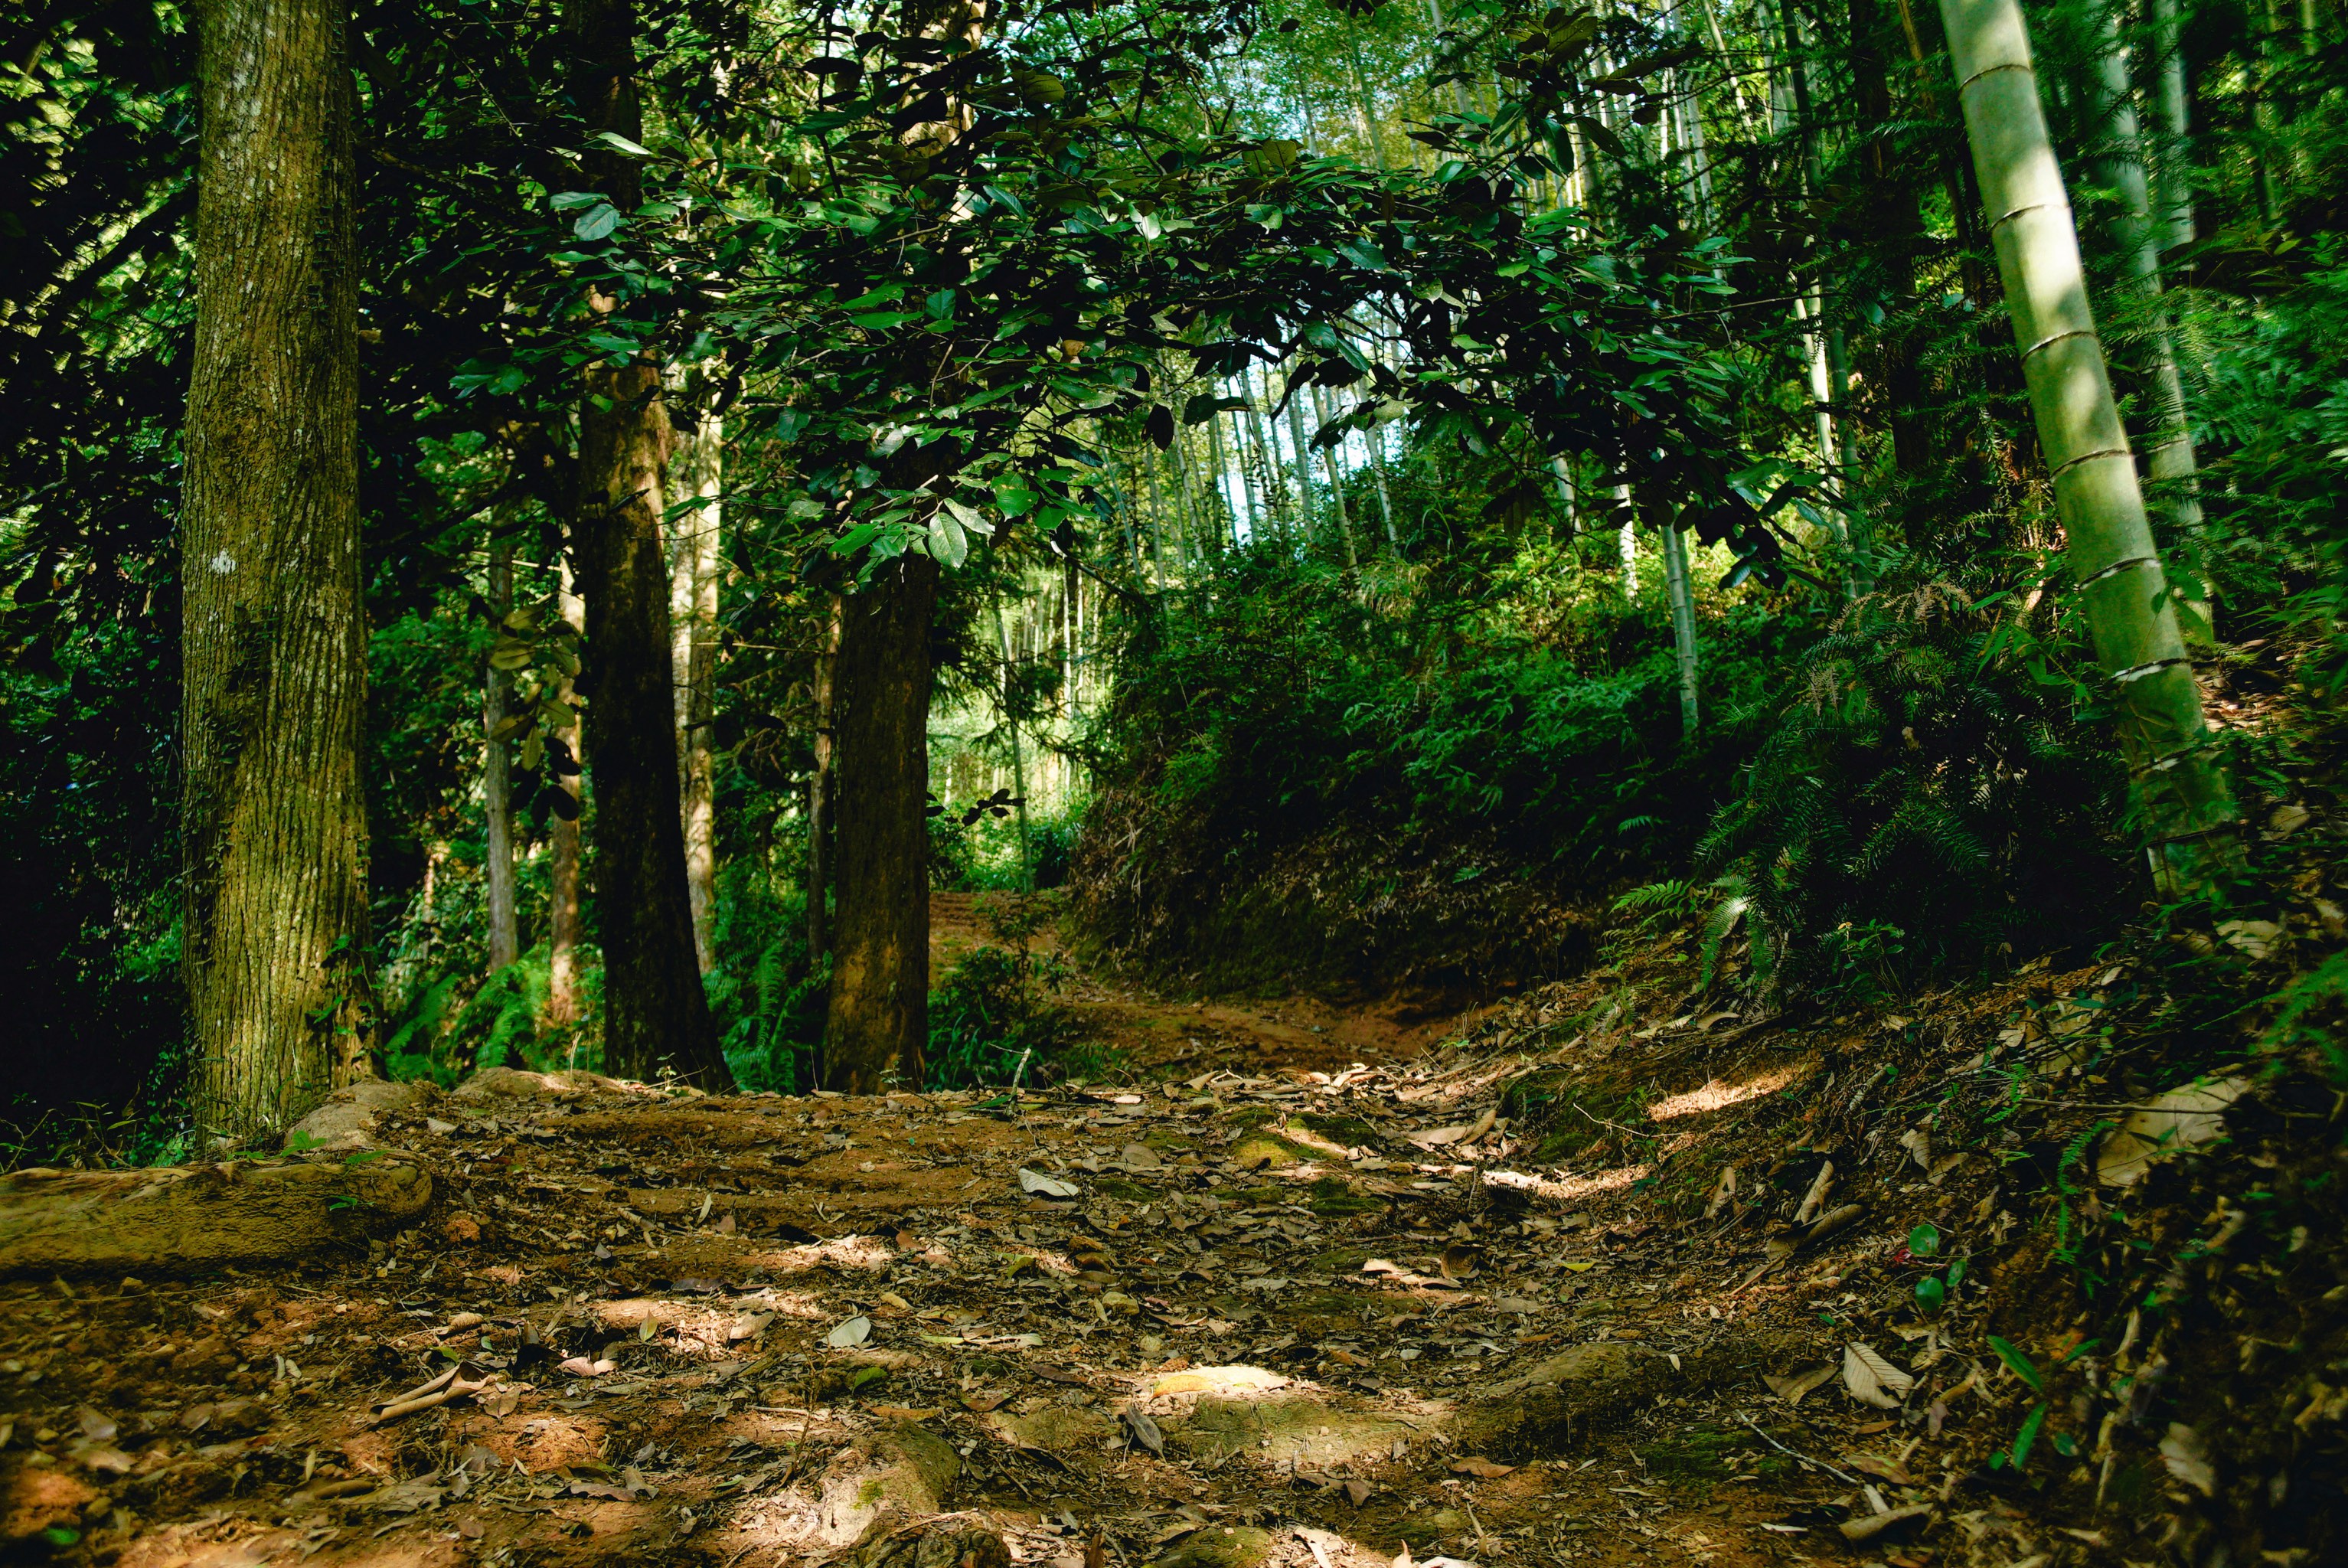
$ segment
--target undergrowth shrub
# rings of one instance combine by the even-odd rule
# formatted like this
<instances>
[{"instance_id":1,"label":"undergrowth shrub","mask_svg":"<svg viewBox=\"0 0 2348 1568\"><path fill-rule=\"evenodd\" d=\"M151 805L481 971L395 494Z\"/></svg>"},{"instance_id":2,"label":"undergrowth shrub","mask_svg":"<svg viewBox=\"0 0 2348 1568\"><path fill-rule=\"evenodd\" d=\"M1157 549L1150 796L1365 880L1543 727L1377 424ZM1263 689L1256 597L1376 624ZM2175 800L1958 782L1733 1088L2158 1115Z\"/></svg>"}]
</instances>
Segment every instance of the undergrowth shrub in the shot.
<instances>
[{"instance_id":1,"label":"undergrowth shrub","mask_svg":"<svg viewBox=\"0 0 2348 1568\"><path fill-rule=\"evenodd\" d=\"M1997 618L1949 583L1927 582L1857 602L1797 666L1736 800L1724 810L1700 849L1700 869L1725 893L1712 937L1740 915L1750 932L1746 977L1778 990L1816 987L1853 1001L1878 1000L1924 975L1972 968L2001 955L2064 946L2107 931L2131 881L2119 837L2126 779L2102 728L2081 723L2071 681L1992 650Z\"/></svg>"},{"instance_id":2,"label":"undergrowth shrub","mask_svg":"<svg viewBox=\"0 0 2348 1568\"><path fill-rule=\"evenodd\" d=\"M1530 544L1470 582L1385 558L1351 579L1321 563L1234 552L1200 591L1163 598L1160 616L1136 618L1092 764L1097 793L1076 856L1077 895L1088 938L1151 966L1204 963L1222 983L1278 982L1283 963L1311 977L1379 982L1447 966L1466 977L1554 972L1576 956L1570 933L1542 925L1550 911L1641 871L1682 865L1754 743L1773 662L1812 634L1802 617L1705 586L1701 629L1704 724L1684 738L1670 633L1658 603L1624 603L1612 571Z\"/></svg>"},{"instance_id":3,"label":"undergrowth shrub","mask_svg":"<svg viewBox=\"0 0 2348 1568\"><path fill-rule=\"evenodd\" d=\"M1022 899L981 899L976 913L994 940L967 953L931 996L926 1071L930 1088L1050 1083L1074 1077L1097 1078L1114 1064L1109 1054L1085 1040L1076 1014L1054 998L1074 972L1056 949L1035 950L1032 938L1064 912L1061 899L1033 896Z\"/></svg>"}]
</instances>

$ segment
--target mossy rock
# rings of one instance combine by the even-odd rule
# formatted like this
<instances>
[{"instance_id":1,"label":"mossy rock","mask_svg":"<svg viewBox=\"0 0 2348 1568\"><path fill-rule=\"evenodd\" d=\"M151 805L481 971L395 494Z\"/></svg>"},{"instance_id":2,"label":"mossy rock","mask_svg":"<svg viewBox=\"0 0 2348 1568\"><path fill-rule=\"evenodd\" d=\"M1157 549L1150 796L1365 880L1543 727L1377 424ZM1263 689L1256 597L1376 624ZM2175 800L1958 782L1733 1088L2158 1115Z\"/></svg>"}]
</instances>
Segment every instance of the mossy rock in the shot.
<instances>
[{"instance_id":1,"label":"mossy rock","mask_svg":"<svg viewBox=\"0 0 2348 1568\"><path fill-rule=\"evenodd\" d=\"M1136 1140L1158 1151L1187 1152L1196 1148L1196 1140L1173 1129L1153 1125L1141 1133Z\"/></svg>"},{"instance_id":2,"label":"mossy rock","mask_svg":"<svg viewBox=\"0 0 2348 1568\"><path fill-rule=\"evenodd\" d=\"M1251 1207L1274 1206L1285 1205L1294 1198L1295 1194L1288 1189L1272 1186L1259 1186L1251 1188L1236 1190L1229 1194L1231 1198Z\"/></svg>"},{"instance_id":3,"label":"mossy rock","mask_svg":"<svg viewBox=\"0 0 2348 1568\"><path fill-rule=\"evenodd\" d=\"M1124 1202L1145 1202L1154 1201L1159 1194L1154 1190L1137 1182L1121 1178L1104 1176L1097 1179L1094 1184L1100 1193Z\"/></svg>"},{"instance_id":4,"label":"mossy rock","mask_svg":"<svg viewBox=\"0 0 2348 1568\"><path fill-rule=\"evenodd\" d=\"M1258 1568L1271 1559L1275 1539L1270 1532L1256 1528L1210 1525L1192 1534L1167 1554L1155 1560L1148 1568Z\"/></svg>"},{"instance_id":5,"label":"mossy rock","mask_svg":"<svg viewBox=\"0 0 2348 1568\"><path fill-rule=\"evenodd\" d=\"M1259 1127L1279 1119L1281 1112L1275 1106L1256 1104L1239 1107L1227 1113L1223 1119L1227 1126L1234 1130L1245 1130Z\"/></svg>"}]
</instances>

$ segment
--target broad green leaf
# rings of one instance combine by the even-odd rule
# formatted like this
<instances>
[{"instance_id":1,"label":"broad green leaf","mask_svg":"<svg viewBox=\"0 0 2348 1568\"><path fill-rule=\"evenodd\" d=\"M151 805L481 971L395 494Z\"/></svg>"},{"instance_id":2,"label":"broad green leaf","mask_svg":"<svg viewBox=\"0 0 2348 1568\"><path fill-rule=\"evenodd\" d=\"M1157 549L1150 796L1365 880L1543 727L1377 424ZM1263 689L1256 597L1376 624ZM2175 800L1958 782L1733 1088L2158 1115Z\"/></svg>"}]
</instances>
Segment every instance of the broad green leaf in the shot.
<instances>
[{"instance_id":1,"label":"broad green leaf","mask_svg":"<svg viewBox=\"0 0 2348 1568\"><path fill-rule=\"evenodd\" d=\"M960 568L967 558L968 542L963 525L951 511L942 509L931 519L929 554L950 568Z\"/></svg>"},{"instance_id":2,"label":"broad green leaf","mask_svg":"<svg viewBox=\"0 0 2348 1568\"><path fill-rule=\"evenodd\" d=\"M2043 1402L2034 1406L2025 1418L2012 1447L2012 1464L2018 1470L2024 1467L2045 1419L2048 1407Z\"/></svg>"},{"instance_id":3,"label":"broad green leaf","mask_svg":"<svg viewBox=\"0 0 2348 1568\"><path fill-rule=\"evenodd\" d=\"M590 242L604 239L621 227L626 221L618 210L607 202L601 202L575 222L573 232L577 239Z\"/></svg>"},{"instance_id":4,"label":"broad green leaf","mask_svg":"<svg viewBox=\"0 0 2348 1568\"><path fill-rule=\"evenodd\" d=\"M1938 1254L1941 1245L1941 1236L1936 1227L1928 1222L1913 1227L1909 1234L1908 1244L1910 1252L1917 1257L1931 1257Z\"/></svg>"},{"instance_id":5,"label":"broad green leaf","mask_svg":"<svg viewBox=\"0 0 2348 1568\"><path fill-rule=\"evenodd\" d=\"M624 154L634 157L650 158L654 156L650 150L614 132L609 131L601 131L596 133L599 139Z\"/></svg>"},{"instance_id":6,"label":"broad green leaf","mask_svg":"<svg viewBox=\"0 0 2348 1568\"><path fill-rule=\"evenodd\" d=\"M2006 1367L2034 1392L2044 1393L2044 1378L2025 1353L2007 1340L1997 1336L1989 1336L1986 1342Z\"/></svg>"}]
</instances>

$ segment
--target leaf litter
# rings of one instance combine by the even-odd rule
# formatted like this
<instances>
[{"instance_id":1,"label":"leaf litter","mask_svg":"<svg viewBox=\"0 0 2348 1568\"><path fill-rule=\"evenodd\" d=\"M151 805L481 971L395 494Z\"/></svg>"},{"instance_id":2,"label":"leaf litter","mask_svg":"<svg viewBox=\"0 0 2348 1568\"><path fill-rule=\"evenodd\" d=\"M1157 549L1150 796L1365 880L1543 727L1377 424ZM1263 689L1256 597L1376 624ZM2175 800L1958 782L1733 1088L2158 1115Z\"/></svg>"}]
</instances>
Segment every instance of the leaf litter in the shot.
<instances>
[{"instance_id":1,"label":"leaf litter","mask_svg":"<svg viewBox=\"0 0 2348 1568\"><path fill-rule=\"evenodd\" d=\"M1570 986L1550 987L1424 1053L1351 1063L1218 1052L1111 1088L840 1098L700 1097L576 1076L496 1071L379 1118L375 1142L428 1161L439 1191L430 1220L349 1259L198 1279L10 1285L5 1455L17 1528L76 1532L70 1554L223 1552L354 1563L390 1535L457 1542L464 1561L831 1563L914 1533L986 1532L1024 1561L1196 1568L1641 1560L1762 1563L1821 1532L1950 1563L2026 1557L2049 1531L2020 1513L1970 1536L1963 1489L2009 1441L2028 1389L1988 1339L1982 1271L2012 1233L1994 1165L1919 1121L1872 1120L1828 1057L1786 1031L1756 1068L1725 1031L1612 1022ZM2181 1422L2165 1427L2156 1464L2196 1495L2219 1484L2208 1443ZM1682 1124L1646 1119L1635 1087L1673 1080L1720 1108ZM1992 1009L1977 1006L1942 1033L1952 1060L1994 1051ZM74 1482L46 1511L24 1480L54 1471ZM2035 1371L2065 1353L1999 1340ZM1536 1418L1571 1390L1574 1414L1552 1429ZM1930 1315L1912 1286L1926 1271L1944 1288ZM1740 1101L1738 1081L1764 1070L1777 1088ZM2207 1142L2201 1120L2159 1151ZM1847 1400L1807 1399L1838 1375Z\"/></svg>"}]
</instances>

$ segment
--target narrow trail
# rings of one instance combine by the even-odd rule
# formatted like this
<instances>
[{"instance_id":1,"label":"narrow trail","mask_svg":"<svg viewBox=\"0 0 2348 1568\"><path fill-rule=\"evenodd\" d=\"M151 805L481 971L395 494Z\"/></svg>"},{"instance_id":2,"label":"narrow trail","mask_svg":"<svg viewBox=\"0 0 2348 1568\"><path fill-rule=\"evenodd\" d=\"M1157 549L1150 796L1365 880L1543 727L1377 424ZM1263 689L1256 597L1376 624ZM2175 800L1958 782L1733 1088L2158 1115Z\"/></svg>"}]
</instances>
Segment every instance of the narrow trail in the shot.
<instances>
[{"instance_id":1,"label":"narrow trail","mask_svg":"<svg viewBox=\"0 0 2348 1568\"><path fill-rule=\"evenodd\" d=\"M1179 1005L1086 976L1070 1000L1128 1051L1131 1085L1033 1094L705 1097L577 1075L488 1071L454 1091L370 1085L312 1119L319 1144L287 1162L428 1171L430 1207L359 1256L329 1251L180 1278L59 1278L0 1286L0 1532L60 1561L170 1568L256 1564L680 1563L1095 1568L1379 1568L1411 1563L1759 1564L1836 1554L1917 1568L1900 1546L1950 1494L1931 1463L1961 1394L1991 1400L1979 1363L1946 1351L1952 1322L1916 1323L1883 1235L1955 1202L1921 1173L1836 1177L1830 1159L1795 1170L1807 1225L1824 1198L1869 1194L1869 1222L1812 1244L1772 1238L1760 1183L1683 1160L1694 1201L1665 1210L1657 1152L1713 1138L1750 1172L1787 1145L1783 1118L1748 1119L1816 1061L1807 1049L1684 1019L1563 1038L1536 999L1470 1032L1303 1003ZM1628 1111L1610 1098L1626 1071L1688 1092ZM968 909L940 901L939 956L979 938ZM1578 1109L1536 1138L1534 1087Z\"/></svg>"},{"instance_id":2,"label":"narrow trail","mask_svg":"<svg viewBox=\"0 0 2348 1568\"><path fill-rule=\"evenodd\" d=\"M1341 1072L1354 1063L1394 1064L1411 1060L1491 1011L1488 1006L1462 1006L1458 998L1422 992L1337 1005L1299 995L1269 1000L1221 999L1177 1000L1086 969L1065 951L1055 932L1047 927L1030 940L1035 948L1061 954L1070 961L1071 979L1054 997L1076 1015L1091 1037L1117 1050L1131 1072L1143 1077L1186 1076L1210 1068L1260 1072ZM931 902L932 982L939 982L969 950L994 940L984 919L986 904L1009 895L934 893Z\"/></svg>"}]
</instances>

